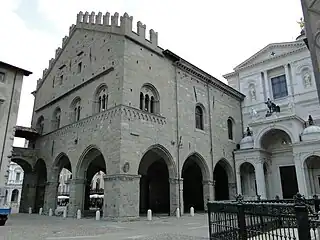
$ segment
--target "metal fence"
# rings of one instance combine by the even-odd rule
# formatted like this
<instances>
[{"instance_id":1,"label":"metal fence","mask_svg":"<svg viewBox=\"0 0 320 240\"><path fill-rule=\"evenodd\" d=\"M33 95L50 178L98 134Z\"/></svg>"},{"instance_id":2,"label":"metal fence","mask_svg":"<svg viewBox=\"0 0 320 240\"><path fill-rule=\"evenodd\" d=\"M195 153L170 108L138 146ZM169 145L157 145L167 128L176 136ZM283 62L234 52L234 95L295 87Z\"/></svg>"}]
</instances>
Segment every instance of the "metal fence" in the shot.
<instances>
[{"instance_id":1,"label":"metal fence","mask_svg":"<svg viewBox=\"0 0 320 240\"><path fill-rule=\"evenodd\" d=\"M226 202L216 201L208 203L209 229L210 240L244 240L251 239L262 240L266 239L296 240L320 240L320 220L318 220L318 215L315 209L319 207L318 200L306 200L298 193L294 200L279 200L277 203L272 200L254 201L243 201L242 197L238 196L237 201L233 202Z\"/></svg>"}]
</instances>

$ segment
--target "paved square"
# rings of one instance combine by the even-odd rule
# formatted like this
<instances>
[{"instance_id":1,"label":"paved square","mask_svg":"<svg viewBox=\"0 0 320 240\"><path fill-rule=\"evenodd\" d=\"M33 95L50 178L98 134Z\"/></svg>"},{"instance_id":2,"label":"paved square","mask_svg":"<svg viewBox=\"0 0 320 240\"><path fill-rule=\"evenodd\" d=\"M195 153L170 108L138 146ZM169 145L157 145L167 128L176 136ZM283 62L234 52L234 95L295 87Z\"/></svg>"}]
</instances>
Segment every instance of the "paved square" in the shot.
<instances>
[{"instance_id":1,"label":"paved square","mask_svg":"<svg viewBox=\"0 0 320 240\"><path fill-rule=\"evenodd\" d=\"M114 240L137 239L141 240L172 239L181 239L185 240L198 239L208 239L208 226L206 214L197 214L193 217L188 216L184 216L179 219L172 217L154 217L152 222L148 222L144 217L142 220L133 222L122 222L96 221L93 219L83 219L79 220L70 218L64 219L60 217L53 217L23 214L12 214L7 222L6 226L0 228L0 240L61 240L68 239L95 240L110 239Z\"/></svg>"}]
</instances>

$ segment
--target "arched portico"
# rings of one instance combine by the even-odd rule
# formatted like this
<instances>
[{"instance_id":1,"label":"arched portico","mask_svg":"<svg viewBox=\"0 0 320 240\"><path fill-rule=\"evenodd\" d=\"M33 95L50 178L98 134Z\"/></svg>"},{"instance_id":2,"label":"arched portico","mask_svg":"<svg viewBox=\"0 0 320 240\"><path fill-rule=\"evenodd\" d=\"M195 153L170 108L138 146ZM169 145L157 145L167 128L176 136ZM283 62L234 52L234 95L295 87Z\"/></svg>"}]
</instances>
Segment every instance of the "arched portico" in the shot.
<instances>
[{"instance_id":1,"label":"arched portico","mask_svg":"<svg viewBox=\"0 0 320 240\"><path fill-rule=\"evenodd\" d=\"M248 162L245 162L241 164L239 168L240 172L241 186L241 191L243 196L247 199L255 199L257 194L256 178L255 169L254 165Z\"/></svg>"},{"instance_id":2,"label":"arched portico","mask_svg":"<svg viewBox=\"0 0 320 240\"><path fill-rule=\"evenodd\" d=\"M221 159L216 163L213 174L214 179L215 199L216 200L228 200L233 197L236 193L235 188L235 181L233 172L232 168L226 159Z\"/></svg>"},{"instance_id":3,"label":"arched portico","mask_svg":"<svg viewBox=\"0 0 320 240\"><path fill-rule=\"evenodd\" d=\"M35 212L39 212L39 209L44 207L45 193L46 186L47 180L47 170L45 162L43 159L38 159L34 167L34 171L37 173L37 184L36 189L35 208Z\"/></svg>"},{"instance_id":4,"label":"arched portico","mask_svg":"<svg viewBox=\"0 0 320 240\"><path fill-rule=\"evenodd\" d=\"M183 179L183 196L184 210L189 212L190 207L194 207L195 211L205 211L205 202L204 200L208 194L204 194L208 189L204 189L204 185L203 183L209 180L209 169L204 159L200 154L196 153L191 153L183 163L182 171L181 175Z\"/></svg>"},{"instance_id":5,"label":"arched portico","mask_svg":"<svg viewBox=\"0 0 320 240\"><path fill-rule=\"evenodd\" d=\"M106 164L105 159L102 153L98 147L92 145L87 147L81 156L77 165L75 176L71 181L70 192L70 215L75 215L78 208L82 211L84 215L90 215L90 196L91 184L93 177L97 172L101 171L106 173ZM104 201L106 198L106 190L104 193Z\"/></svg>"},{"instance_id":6,"label":"arched portico","mask_svg":"<svg viewBox=\"0 0 320 240\"><path fill-rule=\"evenodd\" d=\"M140 162L138 170L138 174L141 175L140 182L140 191L139 210L140 214L145 214L149 208L155 213L163 213L169 215L172 211L176 204L172 203L172 196L170 196L170 192L172 194L175 192L173 184L174 181L168 181L171 179L175 179L176 173L173 160L170 154L163 146L159 145L155 145L148 148L145 152Z\"/></svg>"},{"instance_id":7,"label":"arched portico","mask_svg":"<svg viewBox=\"0 0 320 240\"><path fill-rule=\"evenodd\" d=\"M308 196L311 196L315 195L320 196L320 156L316 155L310 155L304 160L303 169L306 180L307 192Z\"/></svg>"},{"instance_id":8,"label":"arched portico","mask_svg":"<svg viewBox=\"0 0 320 240\"><path fill-rule=\"evenodd\" d=\"M51 207L51 209L56 209L57 205L58 197L58 192L59 180L60 174L63 169L66 169L72 173L72 169L70 160L66 153L61 152L61 153L57 155L53 163L50 168L50 173L48 181L47 180L45 199L45 206L44 211L47 213Z\"/></svg>"}]
</instances>

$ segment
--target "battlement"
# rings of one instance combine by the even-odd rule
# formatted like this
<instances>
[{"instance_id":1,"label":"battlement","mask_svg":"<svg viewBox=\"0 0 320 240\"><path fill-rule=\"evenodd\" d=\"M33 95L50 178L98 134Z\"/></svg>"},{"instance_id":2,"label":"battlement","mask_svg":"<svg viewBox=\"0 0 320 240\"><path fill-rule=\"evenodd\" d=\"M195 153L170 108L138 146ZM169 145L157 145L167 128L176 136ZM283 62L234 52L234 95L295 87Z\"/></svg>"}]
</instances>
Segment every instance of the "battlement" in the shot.
<instances>
[{"instance_id":1,"label":"battlement","mask_svg":"<svg viewBox=\"0 0 320 240\"><path fill-rule=\"evenodd\" d=\"M56 61L60 55L62 51L69 41L76 29L85 29L95 31L100 31L112 33L119 35L123 35L145 46L162 55L162 49L158 45L158 33L151 29L150 28L149 35L149 39L146 39L146 25L139 21L137 23L137 32L134 32L132 27L133 21L133 17L128 15L128 13L124 13L123 17L118 15L120 14L116 12L112 16L108 11L103 15L101 11L97 14L92 11L90 15L88 11L84 13L81 10L77 15L76 25L71 25L69 29L69 34L62 39L62 45L56 49L55 54L55 58L51 58L49 61L49 67L43 70L42 78L39 79L37 83L37 89L41 86L42 82L47 76Z\"/></svg>"}]
</instances>

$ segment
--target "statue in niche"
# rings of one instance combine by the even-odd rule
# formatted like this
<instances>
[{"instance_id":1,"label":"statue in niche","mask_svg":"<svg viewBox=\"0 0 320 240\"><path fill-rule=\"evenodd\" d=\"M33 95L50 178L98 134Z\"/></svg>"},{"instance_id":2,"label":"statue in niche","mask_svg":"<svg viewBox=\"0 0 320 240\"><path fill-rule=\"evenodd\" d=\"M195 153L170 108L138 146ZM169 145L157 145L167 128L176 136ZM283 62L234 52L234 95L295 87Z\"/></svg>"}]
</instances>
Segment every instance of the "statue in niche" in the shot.
<instances>
[{"instance_id":1,"label":"statue in niche","mask_svg":"<svg viewBox=\"0 0 320 240\"><path fill-rule=\"evenodd\" d=\"M280 111L280 106L277 105L270 100L270 98L268 98L268 99L265 103L267 106L269 110L267 112L266 117L267 117L271 116L273 112L279 113Z\"/></svg>"},{"instance_id":2,"label":"statue in niche","mask_svg":"<svg viewBox=\"0 0 320 240\"><path fill-rule=\"evenodd\" d=\"M309 115L308 120L309 126L314 125L314 123L313 119L311 115Z\"/></svg>"},{"instance_id":3,"label":"statue in niche","mask_svg":"<svg viewBox=\"0 0 320 240\"><path fill-rule=\"evenodd\" d=\"M304 74L303 79L304 84L305 88L307 88L311 86L312 85L311 76L309 72L308 72Z\"/></svg>"},{"instance_id":4,"label":"statue in niche","mask_svg":"<svg viewBox=\"0 0 320 240\"><path fill-rule=\"evenodd\" d=\"M250 84L249 87L249 92L251 100L251 101L256 100L256 92L254 84Z\"/></svg>"},{"instance_id":5,"label":"statue in niche","mask_svg":"<svg viewBox=\"0 0 320 240\"><path fill-rule=\"evenodd\" d=\"M252 132L248 126L246 130L245 136L252 136Z\"/></svg>"},{"instance_id":6,"label":"statue in niche","mask_svg":"<svg viewBox=\"0 0 320 240\"><path fill-rule=\"evenodd\" d=\"M259 116L258 115L257 111L253 108L250 109L250 114L251 118L255 118Z\"/></svg>"}]
</instances>

